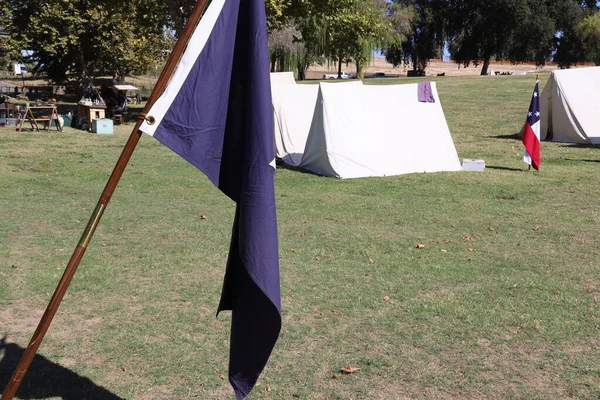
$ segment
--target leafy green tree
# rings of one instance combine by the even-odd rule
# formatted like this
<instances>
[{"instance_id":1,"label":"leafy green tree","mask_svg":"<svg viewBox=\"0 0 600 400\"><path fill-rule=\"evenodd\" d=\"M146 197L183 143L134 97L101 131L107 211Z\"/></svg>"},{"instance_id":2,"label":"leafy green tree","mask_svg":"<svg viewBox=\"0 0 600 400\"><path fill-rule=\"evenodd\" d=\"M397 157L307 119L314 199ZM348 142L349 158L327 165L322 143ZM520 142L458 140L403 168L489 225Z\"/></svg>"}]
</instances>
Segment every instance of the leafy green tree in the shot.
<instances>
[{"instance_id":1,"label":"leafy green tree","mask_svg":"<svg viewBox=\"0 0 600 400\"><path fill-rule=\"evenodd\" d=\"M279 72L292 70L296 68L296 62L301 34L292 24L285 26L281 26L278 28L273 28L269 34L269 45L271 61L271 72Z\"/></svg>"},{"instance_id":2,"label":"leafy green tree","mask_svg":"<svg viewBox=\"0 0 600 400\"><path fill-rule=\"evenodd\" d=\"M344 62L356 61L357 67L357 73L360 74L363 67L368 60L372 49L378 46L391 31L391 25L386 19L386 0L325 0L303 1L295 0L290 3L285 12L297 27L301 34L301 40L302 46L298 48L303 53L298 65L300 77L309 65L323 56L338 64L338 75L341 75L341 67Z\"/></svg>"},{"instance_id":3,"label":"leafy green tree","mask_svg":"<svg viewBox=\"0 0 600 400\"><path fill-rule=\"evenodd\" d=\"M493 58L509 60L513 62L526 61L534 61L541 66L554 54L554 59L563 67L567 67L578 61L583 61L584 56L582 44L575 32L575 28L584 17L597 8L596 1L550 0L497 0L493 1L473 0L448 0L447 5L447 18L450 22L448 38L451 56L458 63L465 65L483 63L481 74L486 74L490 62Z\"/></svg>"},{"instance_id":4,"label":"leafy green tree","mask_svg":"<svg viewBox=\"0 0 600 400\"><path fill-rule=\"evenodd\" d=\"M476 0L451 0L448 15L450 23L449 30L449 47L450 53L455 62L467 66L471 63L477 65L481 62L483 63L481 74L486 75L492 57L500 58L502 54L506 52L511 41L513 32L518 28L519 15L513 1L509 0L482 1Z\"/></svg>"},{"instance_id":5,"label":"leafy green tree","mask_svg":"<svg viewBox=\"0 0 600 400\"><path fill-rule=\"evenodd\" d=\"M556 24L557 33L554 43L554 61L558 62L561 68L568 68L576 63L589 60L586 53L582 39L577 32L577 27L586 17L590 15L598 9L598 7L595 1L557 1L553 3L553 11Z\"/></svg>"},{"instance_id":6,"label":"leafy green tree","mask_svg":"<svg viewBox=\"0 0 600 400\"><path fill-rule=\"evenodd\" d=\"M551 57L553 49L553 44L556 33L556 22L552 12L551 3L537 0L515 1L515 8L513 12L515 16L515 28L508 38L505 49L497 54L498 57L508 60L516 64L521 61L532 61L539 65L544 65Z\"/></svg>"},{"instance_id":7,"label":"leafy green tree","mask_svg":"<svg viewBox=\"0 0 600 400\"><path fill-rule=\"evenodd\" d=\"M10 27L12 16L12 10L7 0L0 0L0 29L8 35L0 37L0 70L8 71L12 71L12 63L21 59L21 55L19 49L19 47L10 35L10 31L6 28Z\"/></svg>"},{"instance_id":8,"label":"leafy green tree","mask_svg":"<svg viewBox=\"0 0 600 400\"><path fill-rule=\"evenodd\" d=\"M36 72L46 74L51 81L61 83L73 81L82 87L94 77L108 74L121 81L127 73L144 72L160 54L164 47L163 23L165 18L160 18L153 12L158 5L149 0L132 0L128 1L106 0L7 0L9 5L13 10L9 26L13 39L20 48L32 51L31 60L37 62Z\"/></svg>"},{"instance_id":9,"label":"leafy green tree","mask_svg":"<svg viewBox=\"0 0 600 400\"><path fill-rule=\"evenodd\" d=\"M289 15L292 4L292 0L265 0L265 6L267 18L267 22L270 29L274 29L281 28L287 25L289 26L290 15Z\"/></svg>"},{"instance_id":10,"label":"leafy green tree","mask_svg":"<svg viewBox=\"0 0 600 400\"><path fill-rule=\"evenodd\" d=\"M328 25L329 49L329 55L338 61L338 78L341 74L342 62L354 61L357 67L356 76L362 76L364 66L368 63L373 49L381 46L393 32L391 23L387 18L387 8L385 2L374 0L358 0L348 8L340 11L331 18Z\"/></svg>"},{"instance_id":11,"label":"leafy green tree","mask_svg":"<svg viewBox=\"0 0 600 400\"><path fill-rule=\"evenodd\" d=\"M402 63L412 63L414 70L424 70L430 58L441 58L445 39L446 22L445 18L446 4L441 0L396 0L389 7L397 36L400 40L392 41L385 49L386 60L396 66Z\"/></svg>"},{"instance_id":12,"label":"leafy green tree","mask_svg":"<svg viewBox=\"0 0 600 400\"><path fill-rule=\"evenodd\" d=\"M160 16L165 16L164 24L174 31L177 38L183 30L197 0L148 0L149 3L156 8Z\"/></svg>"},{"instance_id":13,"label":"leafy green tree","mask_svg":"<svg viewBox=\"0 0 600 400\"><path fill-rule=\"evenodd\" d=\"M600 12L596 12L590 16L586 17L582 22L578 24L575 31L582 42L588 58L594 62L598 66L600 66Z\"/></svg>"}]
</instances>

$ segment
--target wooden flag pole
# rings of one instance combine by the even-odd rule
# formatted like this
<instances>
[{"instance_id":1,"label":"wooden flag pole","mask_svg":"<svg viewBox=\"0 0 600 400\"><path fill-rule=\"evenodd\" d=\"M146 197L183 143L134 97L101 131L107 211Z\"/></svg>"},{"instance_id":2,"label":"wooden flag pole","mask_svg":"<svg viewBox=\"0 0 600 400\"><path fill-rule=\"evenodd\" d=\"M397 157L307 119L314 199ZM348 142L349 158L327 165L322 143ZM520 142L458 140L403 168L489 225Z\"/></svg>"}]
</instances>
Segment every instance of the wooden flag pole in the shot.
<instances>
[{"instance_id":1,"label":"wooden flag pole","mask_svg":"<svg viewBox=\"0 0 600 400\"><path fill-rule=\"evenodd\" d=\"M61 302L103 214L130 159L138 143L142 133L139 129L146 117L147 113L166 87L189 40L195 28L207 7L209 0L198 0L192 13L169 58L151 94L143 111L139 116L136 124L118 160L79 242L74 251L68 264L27 348L20 360L0 400L12 400L44 337Z\"/></svg>"}]
</instances>

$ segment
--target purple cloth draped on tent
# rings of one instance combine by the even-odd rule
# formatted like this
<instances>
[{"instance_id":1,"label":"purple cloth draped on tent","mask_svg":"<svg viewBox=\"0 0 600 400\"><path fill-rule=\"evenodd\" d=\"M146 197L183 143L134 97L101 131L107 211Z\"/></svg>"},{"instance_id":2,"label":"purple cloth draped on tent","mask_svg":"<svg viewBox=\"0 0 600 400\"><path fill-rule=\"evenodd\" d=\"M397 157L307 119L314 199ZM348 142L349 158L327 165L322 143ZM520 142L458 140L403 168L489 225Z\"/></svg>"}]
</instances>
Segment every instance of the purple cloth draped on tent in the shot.
<instances>
[{"instance_id":1,"label":"purple cloth draped on tent","mask_svg":"<svg viewBox=\"0 0 600 400\"><path fill-rule=\"evenodd\" d=\"M421 102L435 103L435 100L432 91L431 87L430 82L426 81L424 82L419 82L418 85L418 101Z\"/></svg>"}]
</instances>

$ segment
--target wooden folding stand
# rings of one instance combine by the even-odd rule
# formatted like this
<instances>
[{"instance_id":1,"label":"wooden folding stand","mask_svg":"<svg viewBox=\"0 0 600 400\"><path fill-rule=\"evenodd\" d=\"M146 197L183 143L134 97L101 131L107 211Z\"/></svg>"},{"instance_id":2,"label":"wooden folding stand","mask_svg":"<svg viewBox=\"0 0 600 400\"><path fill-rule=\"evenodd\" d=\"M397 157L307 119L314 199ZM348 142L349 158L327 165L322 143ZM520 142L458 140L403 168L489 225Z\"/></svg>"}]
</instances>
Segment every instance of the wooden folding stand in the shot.
<instances>
[{"instance_id":1,"label":"wooden folding stand","mask_svg":"<svg viewBox=\"0 0 600 400\"><path fill-rule=\"evenodd\" d=\"M57 107L53 105L51 106L34 106L26 107L24 112L19 117L18 124L18 132L21 132L24 124L27 120L30 123L32 130L41 131L37 122L44 123L45 129L49 130L51 122L54 121L56 126L57 130L62 132L62 127L58 121ZM34 116L34 111L38 111L40 110L50 110L50 115L46 118L42 118Z\"/></svg>"}]
</instances>

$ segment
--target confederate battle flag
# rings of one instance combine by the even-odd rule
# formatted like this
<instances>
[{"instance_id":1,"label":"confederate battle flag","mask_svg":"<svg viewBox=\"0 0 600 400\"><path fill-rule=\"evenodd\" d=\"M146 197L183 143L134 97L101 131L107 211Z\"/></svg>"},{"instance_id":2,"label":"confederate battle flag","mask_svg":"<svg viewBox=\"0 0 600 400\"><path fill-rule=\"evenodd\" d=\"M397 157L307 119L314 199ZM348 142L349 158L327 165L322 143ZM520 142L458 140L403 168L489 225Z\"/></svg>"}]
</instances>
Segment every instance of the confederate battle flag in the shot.
<instances>
[{"instance_id":1,"label":"confederate battle flag","mask_svg":"<svg viewBox=\"0 0 600 400\"><path fill-rule=\"evenodd\" d=\"M523 130L522 141L525 147L523 161L537 170L539 170L540 162L540 117L539 94L538 86L540 81L536 81L536 83L532 97L526 121Z\"/></svg>"}]
</instances>

